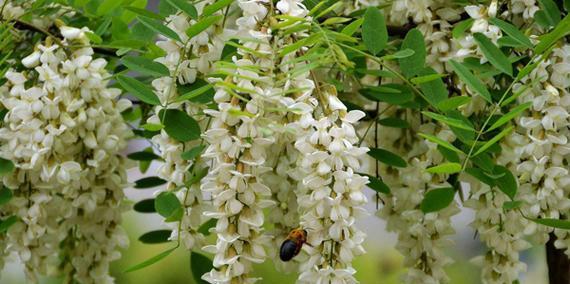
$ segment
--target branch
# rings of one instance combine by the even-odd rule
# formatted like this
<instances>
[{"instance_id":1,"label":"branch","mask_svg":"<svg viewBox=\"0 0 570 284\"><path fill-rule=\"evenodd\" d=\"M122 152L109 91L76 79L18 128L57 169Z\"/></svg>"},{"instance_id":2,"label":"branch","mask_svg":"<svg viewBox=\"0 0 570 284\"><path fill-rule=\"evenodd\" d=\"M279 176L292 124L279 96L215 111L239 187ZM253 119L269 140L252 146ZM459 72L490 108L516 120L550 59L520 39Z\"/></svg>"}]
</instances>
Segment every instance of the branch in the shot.
<instances>
[{"instance_id":1,"label":"branch","mask_svg":"<svg viewBox=\"0 0 570 284\"><path fill-rule=\"evenodd\" d=\"M41 28L26 22L19 20L13 20L14 28L21 30L25 30L34 32L42 34L46 37L50 37L54 38L60 46L64 47L61 41L62 38L56 36L47 30ZM116 55L116 49L98 47L92 46L93 50L97 53L113 57L120 57Z\"/></svg>"}]
</instances>

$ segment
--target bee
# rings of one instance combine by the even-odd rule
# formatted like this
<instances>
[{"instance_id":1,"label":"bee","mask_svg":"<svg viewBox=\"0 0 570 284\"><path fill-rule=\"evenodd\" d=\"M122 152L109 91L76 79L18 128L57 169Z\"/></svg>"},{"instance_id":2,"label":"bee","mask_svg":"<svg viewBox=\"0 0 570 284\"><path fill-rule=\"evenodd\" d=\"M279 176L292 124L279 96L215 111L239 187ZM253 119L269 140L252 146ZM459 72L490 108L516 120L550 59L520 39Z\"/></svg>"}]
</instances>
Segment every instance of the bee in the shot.
<instances>
[{"instance_id":1,"label":"bee","mask_svg":"<svg viewBox=\"0 0 570 284\"><path fill-rule=\"evenodd\" d=\"M282 244L280 250L280 259L285 262L290 260L294 257L299 254L303 244L307 242L307 231L303 229L293 229L289 234L286 240Z\"/></svg>"}]
</instances>

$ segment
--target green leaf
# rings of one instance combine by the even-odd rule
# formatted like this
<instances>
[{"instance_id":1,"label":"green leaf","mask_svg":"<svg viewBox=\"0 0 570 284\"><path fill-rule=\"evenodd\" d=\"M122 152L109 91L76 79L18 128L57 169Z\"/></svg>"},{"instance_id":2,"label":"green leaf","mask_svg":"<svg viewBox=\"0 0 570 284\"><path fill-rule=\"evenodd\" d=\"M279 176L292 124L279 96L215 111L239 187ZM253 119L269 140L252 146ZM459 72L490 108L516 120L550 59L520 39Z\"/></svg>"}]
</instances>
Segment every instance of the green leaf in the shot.
<instances>
[{"instance_id":1,"label":"green leaf","mask_svg":"<svg viewBox=\"0 0 570 284\"><path fill-rule=\"evenodd\" d=\"M117 80L121 86L127 90L130 93L142 101L148 104L153 105L160 105L160 101L159 99L149 86L146 85L133 78L121 75L117 75Z\"/></svg>"},{"instance_id":2,"label":"green leaf","mask_svg":"<svg viewBox=\"0 0 570 284\"><path fill-rule=\"evenodd\" d=\"M413 95L410 89L403 85L395 84L385 84L380 86L372 86L360 89L359 93L371 100L385 102L390 104L401 105L405 103L409 102L413 99Z\"/></svg>"},{"instance_id":3,"label":"green leaf","mask_svg":"<svg viewBox=\"0 0 570 284\"><path fill-rule=\"evenodd\" d=\"M84 32L85 36L92 42L96 44L101 44L103 40L102 39L100 36L92 32Z\"/></svg>"},{"instance_id":4,"label":"green leaf","mask_svg":"<svg viewBox=\"0 0 570 284\"><path fill-rule=\"evenodd\" d=\"M449 163L444 163L427 169L427 172L431 173L442 174L451 174L455 173L460 172L462 168L462 164L456 163L451 162Z\"/></svg>"},{"instance_id":5,"label":"green leaf","mask_svg":"<svg viewBox=\"0 0 570 284\"><path fill-rule=\"evenodd\" d=\"M472 90L483 97L486 101L492 103L491 95L484 84L476 77L472 74L466 66L453 60L449 61L451 67L454 71L459 77L461 81L465 82L470 88Z\"/></svg>"},{"instance_id":6,"label":"green leaf","mask_svg":"<svg viewBox=\"0 0 570 284\"><path fill-rule=\"evenodd\" d=\"M181 142L185 142L201 138L200 137L200 127L196 121L185 112L181 110L175 109L164 109L159 112L159 116L164 126L164 129L169 136Z\"/></svg>"},{"instance_id":7,"label":"green leaf","mask_svg":"<svg viewBox=\"0 0 570 284\"><path fill-rule=\"evenodd\" d=\"M178 102L181 102L187 100L191 100L200 96L208 91L213 88L212 85L208 84L191 90L189 92L185 93L179 97L174 101Z\"/></svg>"},{"instance_id":8,"label":"green leaf","mask_svg":"<svg viewBox=\"0 0 570 284\"><path fill-rule=\"evenodd\" d=\"M473 17L468 19L460 22L456 23L452 31L452 36L455 40L456 39L463 37L465 33L472 25L474 21Z\"/></svg>"},{"instance_id":9,"label":"green leaf","mask_svg":"<svg viewBox=\"0 0 570 284\"><path fill-rule=\"evenodd\" d=\"M459 107L468 103L471 101L471 97L467 96L455 96L457 97L452 97L445 100L439 103L437 106L438 109L444 112L451 110L453 110L459 108Z\"/></svg>"},{"instance_id":10,"label":"green leaf","mask_svg":"<svg viewBox=\"0 0 570 284\"><path fill-rule=\"evenodd\" d=\"M112 10L115 10L121 6L121 4L125 1L111 0L103 0L98 6L96 12L96 16L102 16L107 14L111 14Z\"/></svg>"},{"instance_id":11,"label":"green leaf","mask_svg":"<svg viewBox=\"0 0 570 284\"><path fill-rule=\"evenodd\" d=\"M503 209L506 210L510 210L519 208L523 203L522 201L518 200L516 201L507 201L503 203Z\"/></svg>"},{"instance_id":12,"label":"green leaf","mask_svg":"<svg viewBox=\"0 0 570 284\"><path fill-rule=\"evenodd\" d=\"M147 18L151 18L162 21L163 19L164 21L164 17L163 17L148 10L130 6L129 7L125 7L125 9L130 11L136 14Z\"/></svg>"},{"instance_id":13,"label":"green leaf","mask_svg":"<svg viewBox=\"0 0 570 284\"><path fill-rule=\"evenodd\" d=\"M480 48L483 54L491 64L501 71L511 76L513 75L513 71L511 62L509 60L500 49L491 42L484 34L480 33L476 33L472 35Z\"/></svg>"},{"instance_id":14,"label":"green leaf","mask_svg":"<svg viewBox=\"0 0 570 284\"><path fill-rule=\"evenodd\" d=\"M191 178L185 182L185 186L186 184L188 187L195 183L196 183L200 182L202 178L206 176L209 170L209 167L204 167L206 168L195 169L195 170Z\"/></svg>"},{"instance_id":15,"label":"green leaf","mask_svg":"<svg viewBox=\"0 0 570 284\"><path fill-rule=\"evenodd\" d=\"M503 175L495 179L497 187L504 193L513 201L518 190L518 187L516 179L512 173L505 167L497 165L494 169L494 174L499 175Z\"/></svg>"},{"instance_id":16,"label":"green leaf","mask_svg":"<svg viewBox=\"0 0 570 284\"><path fill-rule=\"evenodd\" d=\"M346 35L351 36L360 28L364 20L363 18L359 18L348 25L342 29L341 33Z\"/></svg>"},{"instance_id":17,"label":"green leaf","mask_svg":"<svg viewBox=\"0 0 570 284\"><path fill-rule=\"evenodd\" d=\"M7 203L12 199L13 195L12 191L8 188L2 185L1 189L0 190L0 206L1 206Z\"/></svg>"},{"instance_id":18,"label":"green leaf","mask_svg":"<svg viewBox=\"0 0 570 284\"><path fill-rule=\"evenodd\" d=\"M501 116L490 128L485 131L487 132L493 130L503 125L520 114L523 111L529 108L532 104L532 102L529 102L519 105L506 114Z\"/></svg>"},{"instance_id":19,"label":"green leaf","mask_svg":"<svg viewBox=\"0 0 570 284\"><path fill-rule=\"evenodd\" d=\"M445 148L455 152L458 153L462 153L462 151L454 146L450 143L438 137L432 135L421 133L417 134L421 137L439 145Z\"/></svg>"},{"instance_id":20,"label":"green leaf","mask_svg":"<svg viewBox=\"0 0 570 284\"><path fill-rule=\"evenodd\" d=\"M202 17L206 17L211 15L215 13L217 11L222 9L227 6L229 6L232 2L233 4L233 0L220 0L210 5L206 5L203 9L202 13Z\"/></svg>"},{"instance_id":21,"label":"green leaf","mask_svg":"<svg viewBox=\"0 0 570 284\"><path fill-rule=\"evenodd\" d=\"M158 131L159 131L164 128L164 125L160 124L144 123L146 124L141 125L141 128L145 129L145 130L153 132Z\"/></svg>"},{"instance_id":22,"label":"green leaf","mask_svg":"<svg viewBox=\"0 0 570 284\"><path fill-rule=\"evenodd\" d=\"M172 253L177 247L173 247L173 248L167 250L144 261L128 268L125 272L131 272L144 268L153 264L163 259Z\"/></svg>"},{"instance_id":23,"label":"green leaf","mask_svg":"<svg viewBox=\"0 0 570 284\"><path fill-rule=\"evenodd\" d=\"M431 112L425 111L421 113L437 121L447 124L448 126L475 132L475 129L470 125L459 119L457 119L446 116Z\"/></svg>"},{"instance_id":24,"label":"green leaf","mask_svg":"<svg viewBox=\"0 0 570 284\"><path fill-rule=\"evenodd\" d=\"M182 11L193 19L197 19L198 17L198 13L194 5L187 0L166 0L170 5Z\"/></svg>"},{"instance_id":25,"label":"green leaf","mask_svg":"<svg viewBox=\"0 0 570 284\"><path fill-rule=\"evenodd\" d=\"M436 106L442 101L447 100L449 93L446 87L441 78L437 78L430 81L420 84L420 88L426 99L431 105ZM422 76L436 75L438 73L434 69L430 67L426 67L419 71L417 75Z\"/></svg>"},{"instance_id":26,"label":"green leaf","mask_svg":"<svg viewBox=\"0 0 570 284\"><path fill-rule=\"evenodd\" d=\"M416 29L412 29L407 33L405 38L402 44L401 49L410 49L414 51L414 54L408 57L399 59L400 68L403 74L408 78L410 78L417 74L424 68L426 56L426 47L424 37L420 31Z\"/></svg>"},{"instance_id":27,"label":"green leaf","mask_svg":"<svg viewBox=\"0 0 570 284\"><path fill-rule=\"evenodd\" d=\"M206 147L205 145L200 145L195 147L194 147L191 149L182 153L181 156L182 159L187 160L192 160L199 156Z\"/></svg>"},{"instance_id":28,"label":"green leaf","mask_svg":"<svg viewBox=\"0 0 570 284\"><path fill-rule=\"evenodd\" d=\"M215 15L213 16L209 16L205 18L202 19L196 23L192 25L186 30L186 34L187 34L189 38L191 38L199 34L224 17L221 15Z\"/></svg>"},{"instance_id":29,"label":"green leaf","mask_svg":"<svg viewBox=\"0 0 570 284\"><path fill-rule=\"evenodd\" d=\"M467 168L465 171L465 172L482 182L492 187L495 186L495 181L490 177L482 170L478 168Z\"/></svg>"},{"instance_id":30,"label":"green leaf","mask_svg":"<svg viewBox=\"0 0 570 284\"><path fill-rule=\"evenodd\" d=\"M147 58L143 57L126 56L122 58L123 64L130 69L138 72L145 75L148 75L157 77L170 76L170 72L167 67L162 64Z\"/></svg>"},{"instance_id":31,"label":"green leaf","mask_svg":"<svg viewBox=\"0 0 570 284\"><path fill-rule=\"evenodd\" d=\"M175 194L171 192L162 192L155 198L155 208L157 213L166 218L170 218L177 214L182 207L181 203Z\"/></svg>"},{"instance_id":32,"label":"green leaf","mask_svg":"<svg viewBox=\"0 0 570 284\"><path fill-rule=\"evenodd\" d=\"M161 158L157 155L151 152L145 151L138 151L140 152L136 152L128 154L127 157L130 159L140 161L148 161L158 159L160 159Z\"/></svg>"},{"instance_id":33,"label":"green leaf","mask_svg":"<svg viewBox=\"0 0 570 284\"><path fill-rule=\"evenodd\" d=\"M133 206L133 210L140 213L155 213L156 211L154 204L155 203L155 199L145 199L138 202Z\"/></svg>"},{"instance_id":34,"label":"green leaf","mask_svg":"<svg viewBox=\"0 0 570 284\"><path fill-rule=\"evenodd\" d=\"M497 26L514 40L521 44L521 45L525 46L529 48L533 48L533 46L531 42L527 36L526 36L513 25L497 18L492 18L489 20L491 24Z\"/></svg>"},{"instance_id":35,"label":"green leaf","mask_svg":"<svg viewBox=\"0 0 570 284\"><path fill-rule=\"evenodd\" d=\"M4 233L5 232L13 225L18 221L18 217L13 215L9 217L0 221L0 233Z\"/></svg>"},{"instance_id":36,"label":"green leaf","mask_svg":"<svg viewBox=\"0 0 570 284\"><path fill-rule=\"evenodd\" d=\"M499 141L510 132L513 128L512 126L508 126L510 127L506 128L499 133L499 134L495 136L480 147L472 156L474 157L484 152L490 147Z\"/></svg>"},{"instance_id":37,"label":"green leaf","mask_svg":"<svg viewBox=\"0 0 570 284\"><path fill-rule=\"evenodd\" d=\"M154 230L156 231L151 231L144 234L139 237L138 240L143 243L148 244L157 244L169 242L169 239L171 235L172 231L170 230Z\"/></svg>"},{"instance_id":38,"label":"green leaf","mask_svg":"<svg viewBox=\"0 0 570 284\"><path fill-rule=\"evenodd\" d=\"M542 54L550 48L554 44L560 39L564 37L570 33L570 13L564 17L564 18L554 29L554 30L547 34L540 37L540 42L536 45L535 50L535 54Z\"/></svg>"},{"instance_id":39,"label":"green leaf","mask_svg":"<svg viewBox=\"0 0 570 284\"><path fill-rule=\"evenodd\" d=\"M407 58L415 54L414 50L407 48L406 49L402 49L392 54L387 55L382 57L382 58L386 60L399 59Z\"/></svg>"},{"instance_id":40,"label":"green leaf","mask_svg":"<svg viewBox=\"0 0 570 284\"><path fill-rule=\"evenodd\" d=\"M567 230L570 230L570 221L566 220L555 219L549 218L542 218L538 219L529 219L536 223L550 227Z\"/></svg>"},{"instance_id":41,"label":"green leaf","mask_svg":"<svg viewBox=\"0 0 570 284\"><path fill-rule=\"evenodd\" d=\"M145 25L146 26L150 29L169 38L177 41L181 41L181 40L177 33L168 27L162 24L161 22L154 19L141 16L137 16L138 21Z\"/></svg>"},{"instance_id":42,"label":"green leaf","mask_svg":"<svg viewBox=\"0 0 570 284\"><path fill-rule=\"evenodd\" d=\"M201 279L202 275L207 273L213 269L213 264L212 260L201 254L195 252L191 252L190 259L190 265L192 273L193 278L196 283L203 284L207 284L207 282Z\"/></svg>"},{"instance_id":43,"label":"green leaf","mask_svg":"<svg viewBox=\"0 0 570 284\"><path fill-rule=\"evenodd\" d=\"M198 232L206 236L210 235L210 229L216 226L217 222L217 219L211 218L213 219L210 219L206 222L201 225L198 229Z\"/></svg>"},{"instance_id":44,"label":"green leaf","mask_svg":"<svg viewBox=\"0 0 570 284\"><path fill-rule=\"evenodd\" d=\"M364 15L364 20L362 26L362 37L365 47L374 55L376 55L386 47L388 39L388 35L384 17L380 10L374 7L368 7Z\"/></svg>"},{"instance_id":45,"label":"green leaf","mask_svg":"<svg viewBox=\"0 0 570 284\"><path fill-rule=\"evenodd\" d=\"M445 208L453 201L455 194L455 190L449 186L445 188L438 188L429 190L422 201L420 205L420 209L425 213L436 212Z\"/></svg>"},{"instance_id":46,"label":"green leaf","mask_svg":"<svg viewBox=\"0 0 570 284\"><path fill-rule=\"evenodd\" d=\"M380 179L371 175L363 173L358 173L359 175L366 176L368 177L370 182L366 185L370 188L375 191L379 193L390 194L390 188Z\"/></svg>"},{"instance_id":47,"label":"green leaf","mask_svg":"<svg viewBox=\"0 0 570 284\"><path fill-rule=\"evenodd\" d=\"M0 158L0 176L8 174L13 172L15 167L12 161L2 158Z\"/></svg>"},{"instance_id":48,"label":"green leaf","mask_svg":"<svg viewBox=\"0 0 570 284\"><path fill-rule=\"evenodd\" d=\"M447 161L455 163L460 163L460 159L458 154L455 152L439 145L437 147L438 151L442 154Z\"/></svg>"},{"instance_id":49,"label":"green leaf","mask_svg":"<svg viewBox=\"0 0 570 284\"><path fill-rule=\"evenodd\" d=\"M447 76L444 74L440 74L434 73L436 74L432 74L421 76L415 77L410 79L410 82L417 85L430 82Z\"/></svg>"},{"instance_id":50,"label":"green leaf","mask_svg":"<svg viewBox=\"0 0 570 284\"><path fill-rule=\"evenodd\" d=\"M378 121L378 123L384 126L396 128L409 128L410 126L408 122L399 118L393 117L387 117L389 118L385 118Z\"/></svg>"},{"instance_id":51,"label":"green leaf","mask_svg":"<svg viewBox=\"0 0 570 284\"><path fill-rule=\"evenodd\" d=\"M155 176L150 176L152 177L146 177L135 181L135 184L134 188L141 189L156 187L162 185L166 183L166 181L160 178Z\"/></svg>"},{"instance_id":52,"label":"green leaf","mask_svg":"<svg viewBox=\"0 0 570 284\"><path fill-rule=\"evenodd\" d=\"M375 159L385 164L396 167L406 167L407 163L399 156L391 152L384 149L376 148L370 148L370 150L367 155L369 155Z\"/></svg>"},{"instance_id":53,"label":"green leaf","mask_svg":"<svg viewBox=\"0 0 570 284\"><path fill-rule=\"evenodd\" d=\"M539 20L545 21L546 26L555 26L560 22L561 16L560 10L559 10L557 5L554 1L550 0L538 0L541 10L536 13L539 13L535 15L535 19L539 21L541 21ZM540 20L538 19L541 18Z\"/></svg>"}]
</instances>

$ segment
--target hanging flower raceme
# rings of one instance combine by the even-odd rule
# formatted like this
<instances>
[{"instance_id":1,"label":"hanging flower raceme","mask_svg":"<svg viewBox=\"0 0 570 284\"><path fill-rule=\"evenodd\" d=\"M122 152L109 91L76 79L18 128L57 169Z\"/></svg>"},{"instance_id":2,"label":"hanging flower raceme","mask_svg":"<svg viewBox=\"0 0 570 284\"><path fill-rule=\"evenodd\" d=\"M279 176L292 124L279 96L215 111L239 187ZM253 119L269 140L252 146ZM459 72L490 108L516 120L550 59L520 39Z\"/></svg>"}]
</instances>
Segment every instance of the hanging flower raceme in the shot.
<instances>
[{"instance_id":1,"label":"hanging flower raceme","mask_svg":"<svg viewBox=\"0 0 570 284\"><path fill-rule=\"evenodd\" d=\"M263 209L275 204L270 199L271 191L261 177L271 169L265 166L268 146L275 142L275 138L263 131L268 122L264 119L270 114L266 107L271 101L270 96L274 81L270 76L275 64L272 57L271 41L271 31L268 26L270 14L266 1L238 1L239 6L244 14L237 21L240 44L244 47L238 49L238 56L234 58L230 75L223 81L217 81L215 99L218 109L205 111L213 118L211 124L204 136L209 145L202 157L211 159L212 165L208 174L202 182L202 190L211 195L214 211L204 212L206 216L218 219L214 232L218 235L216 245L204 247L206 251L215 253L213 264L215 269L204 275L203 279L211 283L254 283L257 279L250 275L253 263L261 263L266 257L265 247L270 239L263 232L264 217Z\"/></svg>"},{"instance_id":2,"label":"hanging flower raceme","mask_svg":"<svg viewBox=\"0 0 570 284\"><path fill-rule=\"evenodd\" d=\"M197 97L187 100L180 98L186 92L205 86L205 77L213 70L215 61L220 59L224 43L225 32L219 24L213 25L204 31L190 38L186 35L186 30L197 22L180 12L165 18L165 25L176 32L180 39L163 38L156 43L166 54L154 60L169 68L170 75L154 79L152 84L158 97L164 106L155 107L155 114L148 119L148 123L160 125L165 123L169 113L183 112L198 122L201 128L206 128L209 121L203 111L205 107L204 100L208 98L208 93L204 93ZM187 249L192 249L198 242L198 246L203 245L203 235L197 231L203 222L202 214L205 206L199 186L198 179L192 178L203 174L206 169L203 161L185 158L182 153L193 150L198 155L203 146L195 139L189 139L172 137L163 129L151 139L158 148L160 155L164 161L158 168L158 176L167 181L166 192L175 191L185 210L181 220L181 227L176 222L172 227L171 239L177 240L178 236ZM214 1L203 1L196 5L198 13ZM196 139L198 133L193 133Z\"/></svg>"},{"instance_id":3,"label":"hanging flower raceme","mask_svg":"<svg viewBox=\"0 0 570 284\"><path fill-rule=\"evenodd\" d=\"M443 269L453 261L443 250L452 244L449 237L455 233L451 223L451 218L460 211L454 201L445 208L436 212L425 212L421 205L425 195L432 190L439 190L453 186L447 181L450 176L443 174L431 173L426 170L443 162L444 158L438 149L437 144L418 138L416 133L423 133L436 136L445 141L452 141L456 138L449 129L442 129L432 122L421 122L418 116L405 116L410 123L412 129L397 129L386 127L379 127L380 137L400 137L395 140L380 140L380 146L389 151L400 154L407 160L407 166L400 168L385 166L380 167L380 175L391 190L391 194L382 194L381 198L383 205L378 214L387 221L387 230L398 233L398 242L396 247L404 257L404 265L409 268L405 278L405 283L445 283L450 280ZM396 112L390 115L397 115L402 112Z\"/></svg>"},{"instance_id":4,"label":"hanging flower raceme","mask_svg":"<svg viewBox=\"0 0 570 284\"><path fill-rule=\"evenodd\" d=\"M334 89L328 87L316 90L322 98L321 103L324 112L315 112L315 118L306 118L302 124L303 128L294 145L302 155L297 166L304 175L297 191L301 225L309 234L305 250L310 257L301 267L300 283L358 283L353 275L355 271L351 263L354 257L365 252L362 245L365 234L355 226L355 220L366 214L362 206L368 200L362 192L369 179L354 172L360 168L360 158L367 152L367 148L357 146L358 138L353 125L365 116L363 112L357 110L348 112L345 106L336 96Z\"/></svg>"},{"instance_id":5,"label":"hanging flower raceme","mask_svg":"<svg viewBox=\"0 0 570 284\"><path fill-rule=\"evenodd\" d=\"M510 168L520 184L516 198L525 202L520 208L528 218L544 218L565 219L568 214L570 207L567 197L570 192L570 180L568 176L568 158L570 133L568 129L570 122L570 96L567 90L567 72L563 71L568 68L570 60L570 46L564 45L563 47L554 49L549 58L540 63L536 69L514 86L514 91L521 94L517 100L520 105L528 105L528 110L515 121L516 130L506 138L502 146L503 151L497 162ZM566 231L538 225L524 220L528 223L525 227L525 234L531 235L533 240L541 244L546 243L549 238L548 233L554 231L558 237L555 244L558 249L565 249L568 255L569 237Z\"/></svg>"},{"instance_id":6,"label":"hanging flower raceme","mask_svg":"<svg viewBox=\"0 0 570 284\"><path fill-rule=\"evenodd\" d=\"M303 173L298 169L297 164L301 154L293 145L299 134L303 132L304 125L308 122L317 103L312 95L315 85L310 78L310 73L306 68L308 63L297 59L308 49L302 46L299 50L288 52L275 58L278 68L274 70L274 78L283 78L275 82L269 98L280 110L267 117L273 122L264 129L276 137L276 142L271 149L271 153L280 153L268 156L266 165L274 170L268 173L264 179L272 190L273 200L277 202L276 206L269 211L268 222L274 225L273 236L274 248L279 248L291 230L299 229L299 216L296 191L298 184L303 178ZM275 33L273 38L275 54L280 54L289 46L298 42L309 36L308 28L301 29L298 27L313 19L307 16L308 12L302 1L295 1L283 0L276 3L277 12L278 16L290 16L300 20L292 24L284 17L275 17L278 25L282 25ZM296 266L294 261L284 263L279 257L278 249L271 249L270 252L278 269L290 271Z\"/></svg>"},{"instance_id":7,"label":"hanging flower raceme","mask_svg":"<svg viewBox=\"0 0 570 284\"><path fill-rule=\"evenodd\" d=\"M83 283L110 283L114 280L109 274L109 263L121 257L118 249L128 245L128 239L120 226L122 212L126 209L123 203L123 189L126 185L125 160L119 155L131 133L121 116L121 112L130 107L130 100L119 99L120 89L107 88L110 75L105 69L107 62L103 59L93 59L93 51L86 36L88 30L62 26L60 30L64 41L48 39L43 43L37 45L34 53L21 60L26 69L21 72L9 71L1 102L8 111L0 132L1 147L0 156L13 162L16 168L14 173L4 177L4 184L13 190L13 200L1 208L1 216L14 216L18 221L10 227L4 240L7 251L17 253L26 267L26 273L31 282L37 282L36 274L49 275L64 275L68 280Z\"/></svg>"}]
</instances>

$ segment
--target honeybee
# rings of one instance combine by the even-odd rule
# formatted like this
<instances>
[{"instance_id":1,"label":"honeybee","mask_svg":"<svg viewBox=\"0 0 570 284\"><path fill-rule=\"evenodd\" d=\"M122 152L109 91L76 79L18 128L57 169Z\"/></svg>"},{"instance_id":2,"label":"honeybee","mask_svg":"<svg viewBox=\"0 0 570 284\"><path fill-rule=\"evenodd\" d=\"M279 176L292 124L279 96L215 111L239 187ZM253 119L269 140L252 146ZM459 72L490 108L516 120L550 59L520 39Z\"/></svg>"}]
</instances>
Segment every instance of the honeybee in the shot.
<instances>
[{"instance_id":1,"label":"honeybee","mask_svg":"<svg viewBox=\"0 0 570 284\"><path fill-rule=\"evenodd\" d=\"M303 244L307 242L307 231L303 229L293 229L289 234L286 240L282 244L280 250L280 259L285 262L290 260L294 257L299 254Z\"/></svg>"}]
</instances>

